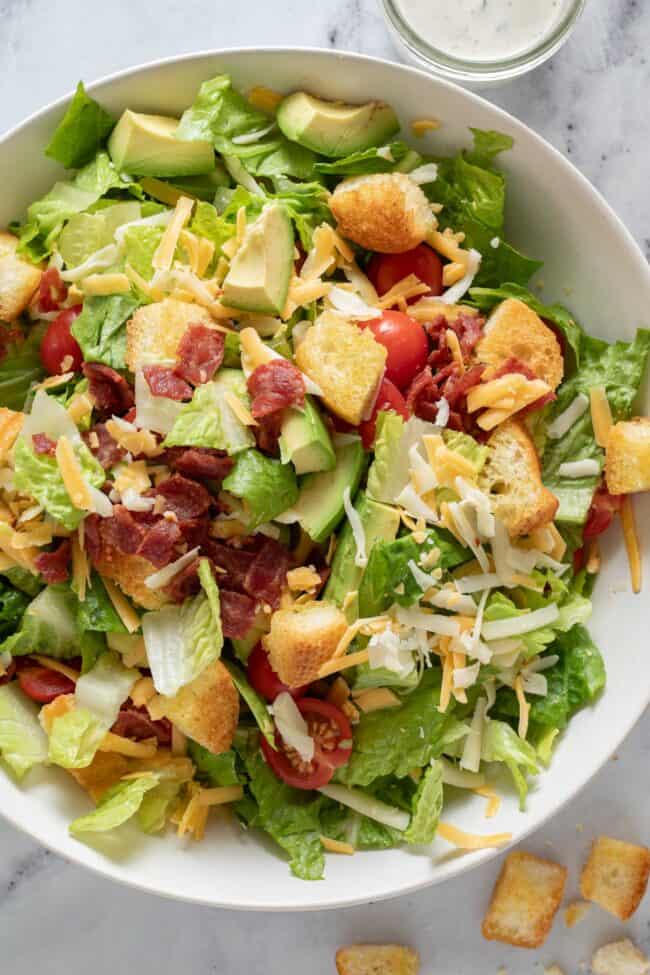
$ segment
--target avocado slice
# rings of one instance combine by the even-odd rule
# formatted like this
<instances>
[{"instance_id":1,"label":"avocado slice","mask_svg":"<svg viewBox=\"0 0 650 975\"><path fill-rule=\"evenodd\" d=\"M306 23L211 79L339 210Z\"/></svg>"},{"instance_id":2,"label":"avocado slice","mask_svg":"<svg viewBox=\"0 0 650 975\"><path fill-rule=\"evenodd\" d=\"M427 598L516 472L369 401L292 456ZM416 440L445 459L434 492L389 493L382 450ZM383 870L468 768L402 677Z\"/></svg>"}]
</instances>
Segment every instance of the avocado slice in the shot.
<instances>
[{"instance_id":1,"label":"avocado slice","mask_svg":"<svg viewBox=\"0 0 650 975\"><path fill-rule=\"evenodd\" d=\"M400 125L394 110L384 102L371 102L361 105L355 105L326 101L304 92L295 92L282 101L277 112L277 123L284 135L289 139L325 156L339 158L383 144L399 131Z\"/></svg>"},{"instance_id":2,"label":"avocado slice","mask_svg":"<svg viewBox=\"0 0 650 975\"><path fill-rule=\"evenodd\" d=\"M328 431L312 398L306 396L304 409L291 408L287 411L282 424L279 442L282 464L292 463L298 475L321 471L330 471L336 466L336 457Z\"/></svg>"},{"instance_id":3,"label":"avocado slice","mask_svg":"<svg viewBox=\"0 0 650 975\"><path fill-rule=\"evenodd\" d=\"M291 520L298 522L306 533L317 543L324 542L336 528L344 514L343 492L349 487L351 497L355 494L365 468L366 454L360 441L335 449L336 463L335 469L306 475L302 482L299 496L291 511Z\"/></svg>"},{"instance_id":4,"label":"avocado slice","mask_svg":"<svg viewBox=\"0 0 650 975\"><path fill-rule=\"evenodd\" d=\"M211 143L203 140L185 141L177 139L175 135L179 123L178 119L162 116L137 113L127 109L122 115L108 140L108 149L112 160L118 169L140 176L169 177L200 175L211 172L215 167L215 153Z\"/></svg>"},{"instance_id":5,"label":"avocado slice","mask_svg":"<svg viewBox=\"0 0 650 975\"><path fill-rule=\"evenodd\" d=\"M356 547L351 527L348 521L341 531L331 568L331 573L324 591L323 597L341 606L348 593L358 590L364 570L355 564ZM364 531L366 543L366 551L368 555L377 541L392 541L396 537L400 522L398 510L386 504L373 501L362 491L356 499L355 508L359 515ZM358 606L356 598L350 605L346 614L351 623L358 615Z\"/></svg>"},{"instance_id":6,"label":"avocado slice","mask_svg":"<svg viewBox=\"0 0 650 975\"><path fill-rule=\"evenodd\" d=\"M225 305L245 311L275 315L280 314L285 305L294 264L294 239L291 221L285 209L278 202L265 206L257 219L247 227L243 242L231 262L229 271L224 280L222 300Z\"/></svg>"}]
</instances>

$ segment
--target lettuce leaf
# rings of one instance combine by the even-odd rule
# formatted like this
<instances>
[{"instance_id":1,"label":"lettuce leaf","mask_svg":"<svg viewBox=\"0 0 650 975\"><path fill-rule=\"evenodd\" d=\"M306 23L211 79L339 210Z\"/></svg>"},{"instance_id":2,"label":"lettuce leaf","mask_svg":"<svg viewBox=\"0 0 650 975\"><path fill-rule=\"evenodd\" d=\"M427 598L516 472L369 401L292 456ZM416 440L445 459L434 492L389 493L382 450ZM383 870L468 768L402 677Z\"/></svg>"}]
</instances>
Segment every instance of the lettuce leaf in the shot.
<instances>
[{"instance_id":1,"label":"lettuce leaf","mask_svg":"<svg viewBox=\"0 0 650 975\"><path fill-rule=\"evenodd\" d=\"M12 585L8 580L0 578L0 641L12 633L20 626L23 615L30 601L29 596Z\"/></svg>"},{"instance_id":2,"label":"lettuce leaf","mask_svg":"<svg viewBox=\"0 0 650 975\"><path fill-rule=\"evenodd\" d=\"M85 708L76 707L67 713L56 718L50 731L48 758L50 762L67 769L89 767L108 729L91 711Z\"/></svg>"},{"instance_id":3,"label":"lettuce leaf","mask_svg":"<svg viewBox=\"0 0 650 975\"><path fill-rule=\"evenodd\" d=\"M528 790L526 772L534 775L539 772L535 750L528 742L523 739L505 722L487 719L482 744L482 760L488 762L500 762L506 765L516 785L520 800L520 808L524 811Z\"/></svg>"},{"instance_id":4,"label":"lettuce leaf","mask_svg":"<svg viewBox=\"0 0 650 975\"><path fill-rule=\"evenodd\" d=\"M71 327L71 331L81 348L85 361L103 363L117 370L125 369L126 337L126 323L140 303L132 294L125 295L91 296L84 300L82 313L76 318Z\"/></svg>"},{"instance_id":5,"label":"lettuce leaf","mask_svg":"<svg viewBox=\"0 0 650 975\"><path fill-rule=\"evenodd\" d=\"M404 834L404 838L408 844L426 844L433 842L442 808L443 800L442 766L439 761L435 761L427 768L419 782L417 790L412 803L412 816L410 824Z\"/></svg>"},{"instance_id":6,"label":"lettuce leaf","mask_svg":"<svg viewBox=\"0 0 650 975\"><path fill-rule=\"evenodd\" d=\"M226 394L235 394L248 409L250 403L243 373L238 370L222 368L213 381L201 385L196 388L192 400L183 406L173 427L164 442L164 446L190 446L209 447L226 451L232 455L254 445L254 436L234 414L227 402Z\"/></svg>"},{"instance_id":7,"label":"lettuce leaf","mask_svg":"<svg viewBox=\"0 0 650 975\"><path fill-rule=\"evenodd\" d=\"M105 832L120 826L138 812L146 795L159 784L159 775L149 772L137 778L121 782L107 791L102 797L96 809L92 812L73 821L68 829L71 835L76 837L89 832Z\"/></svg>"},{"instance_id":8,"label":"lettuce leaf","mask_svg":"<svg viewBox=\"0 0 650 975\"><path fill-rule=\"evenodd\" d=\"M80 650L80 634L76 621L76 611L78 602L73 592L66 586L47 586L27 606L17 631L0 645L0 650L10 652L14 657L33 653L44 653L57 659L68 658L78 655Z\"/></svg>"},{"instance_id":9,"label":"lettuce leaf","mask_svg":"<svg viewBox=\"0 0 650 975\"><path fill-rule=\"evenodd\" d=\"M367 149L355 152L343 158L330 161L320 161L315 164L315 171L324 175L352 176L377 173L390 172L398 168L397 164L411 152L410 147L403 142L397 141L382 147L373 146ZM385 150L390 150L390 155L387 159Z\"/></svg>"},{"instance_id":10,"label":"lettuce leaf","mask_svg":"<svg viewBox=\"0 0 650 975\"><path fill-rule=\"evenodd\" d=\"M65 487L56 459L48 455L34 453L21 435L16 442L14 458L16 488L32 496L55 519L70 531L76 529L86 513L74 506ZM80 440L72 446L85 478L94 488L100 488L106 479L104 470L84 443Z\"/></svg>"},{"instance_id":11,"label":"lettuce leaf","mask_svg":"<svg viewBox=\"0 0 650 975\"><path fill-rule=\"evenodd\" d=\"M241 668L229 660L223 660L237 690L245 702L260 730L270 745L275 749L275 726L266 703L259 693L253 688Z\"/></svg>"},{"instance_id":12,"label":"lettuce leaf","mask_svg":"<svg viewBox=\"0 0 650 975\"><path fill-rule=\"evenodd\" d=\"M14 325L10 329L0 323L0 347L6 351L0 359L0 406L17 411L22 411L31 386L43 377L44 373L40 358L40 345L43 335L43 328L33 326L25 336L19 335Z\"/></svg>"},{"instance_id":13,"label":"lettuce leaf","mask_svg":"<svg viewBox=\"0 0 650 975\"><path fill-rule=\"evenodd\" d=\"M465 157L468 162L485 169L493 168L495 157L502 152L513 149L514 141L512 137L494 130L483 130L470 127L473 137L473 148L465 153Z\"/></svg>"},{"instance_id":14,"label":"lettuce leaf","mask_svg":"<svg viewBox=\"0 0 650 975\"><path fill-rule=\"evenodd\" d=\"M81 631L93 631L119 633L127 633L126 628L114 608L107 594L102 578L97 572L93 571L89 585L83 602L77 601L76 618L78 626Z\"/></svg>"},{"instance_id":15,"label":"lettuce leaf","mask_svg":"<svg viewBox=\"0 0 650 975\"><path fill-rule=\"evenodd\" d=\"M238 784L242 781L242 777L238 774L236 767L237 755L232 749L219 754L214 754L194 741L188 740L188 754L196 768L196 776L199 781L209 786L226 786Z\"/></svg>"},{"instance_id":16,"label":"lettuce leaf","mask_svg":"<svg viewBox=\"0 0 650 975\"><path fill-rule=\"evenodd\" d=\"M283 464L277 459L266 456L256 449L249 449L237 455L234 467L224 480L222 486L224 490L243 500L249 517L248 528L252 530L262 523L267 522L288 509L297 501L299 493L295 472L292 464Z\"/></svg>"},{"instance_id":17,"label":"lettuce leaf","mask_svg":"<svg viewBox=\"0 0 650 975\"><path fill-rule=\"evenodd\" d=\"M39 708L21 692L16 681L0 687L0 754L19 780L32 766L46 762L48 754L48 746L47 737L38 720Z\"/></svg>"},{"instance_id":18,"label":"lettuce leaf","mask_svg":"<svg viewBox=\"0 0 650 975\"><path fill-rule=\"evenodd\" d=\"M69 169L77 169L89 163L106 140L115 124L114 119L96 101L86 94L83 83L79 81L75 94L70 102L63 118L57 127L44 153Z\"/></svg>"}]
</instances>

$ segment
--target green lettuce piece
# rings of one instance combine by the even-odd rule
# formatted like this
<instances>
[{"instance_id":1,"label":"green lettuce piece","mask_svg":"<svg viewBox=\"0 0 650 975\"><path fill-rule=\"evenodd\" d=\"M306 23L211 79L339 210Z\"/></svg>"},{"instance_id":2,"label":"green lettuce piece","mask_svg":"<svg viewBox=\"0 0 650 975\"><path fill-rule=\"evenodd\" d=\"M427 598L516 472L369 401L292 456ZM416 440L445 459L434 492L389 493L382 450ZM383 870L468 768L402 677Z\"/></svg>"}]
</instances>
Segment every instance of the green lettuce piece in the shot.
<instances>
[{"instance_id":1,"label":"green lettuce piece","mask_svg":"<svg viewBox=\"0 0 650 975\"><path fill-rule=\"evenodd\" d=\"M140 303L132 294L89 297L84 300L82 312L71 325L71 332L79 344L85 361L104 363L115 370L125 369L126 337L126 323Z\"/></svg>"},{"instance_id":2,"label":"green lettuce piece","mask_svg":"<svg viewBox=\"0 0 650 975\"><path fill-rule=\"evenodd\" d=\"M262 523L267 522L288 509L297 501L299 492L295 472L292 464L283 464L277 459L268 457L255 449L249 449L237 455L233 469L223 481L223 489L244 501L247 515L249 516L248 527L252 530Z\"/></svg>"},{"instance_id":3,"label":"green lettuce piece","mask_svg":"<svg viewBox=\"0 0 650 975\"><path fill-rule=\"evenodd\" d=\"M137 821L140 828L144 833L149 834L160 832L165 828L170 814L178 799L181 787L181 783L171 780L161 781L155 788L145 794L137 811Z\"/></svg>"},{"instance_id":4,"label":"green lettuce piece","mask_svg":"<svg viewBox=\"0 0 650 975\"><path fill-rule=\"evenodd\" d=\"M234 219L230 219L224 214L219 214L213 203L203 202L198 202L195 207L194 214L190 226L192 232L211 241L215 246L215 254L220 254L222 245L236 235L236 228Z\"/></svg>"},{"instance_id":5,"label":"green lettuce piece","mask_svg":"<svg viewBox=\"0 0 650 975\"><path fill-rule=\"evenodd\" d=\"M223 367L241 370L241 346L239 334L235 332L228 332L225 337Z\"/></svg>"},{"instance_id":6,"label":"green lettuce piece","mask_svg":"<svg viewBox=\"0 0 650 975\"><path fill-rule=\"evenodd\" d=\"M67 586L48 586L39 593L26 608L17 631L0 645L0 651L8 651L14 656L26 655L30 653L44 653L57 659L64 659L78 655L80 651L80 633L76 623L77 598Z\"/></svg>"},{"instance_id":7,"label":"green lettuce piece","mask_svg":"<svg viewBox=\"0 0 650 975\"><path fill-rule=\"evenodd\" d=\"M440 742L449 723L454 720L450 712L443 714L438 711L440 692L440 673L437 668L425 671L419 686L404 698L401 707L364 714L353 730L354 745L348 764L337 770L335 779L348 786L367 786L380 776L393 775L403 779L414 767L423 767L440 753Z\"/></svg>"},{"instance_id":8,"label":"green lettuce piece","mask_svg":"<svg viewBox=\"0 0 650 975\"><path fill-rule=\"evenodd\" d=\"M74 709L55 719L50 732L48 757L50 762L65 768L85 768L90 765L107 731L105 724L94 714L86 708L75 707Z\"/></svg>"},{"instance_id":9,"label":"green lettuce piece","mask_svg":"<svg viewBox=\"0 0 650 975\"><path fill-rule=\"evenodd\" d=\"M515 783L520 799L520 809L524 809L528 791L526 772L535 775L539 771L537 763L535 750L528 742L523 739L505 722L488 719L486 723L482 744L481 760L489 762L500 762L506 765Z\"/></svg>"},{"instance_id":10,"label":"green lettuce piece","mask_svg":"<svg viewBox=\"0 0 650 975\"><path fill-rule=\"evenodd\" d=\"M38 594L44 586L39 577L35 576L28 570L17 566L12 566L2 573L14 587L32 598Z\"/></svg>"},{"instance_id":11,"label":"green lettuce piece","mask_svg":"<svg viewBox=\"0 0 650 975\"><path fill-rule=\"evenodd\" d=\"M275 749L275 726L265 701L249 682L242 669L234 662L224 659L223 663L227 669L237 690L249 708L257 725L269 744Z\"/></svg>"},{"instance_id":12,"label":"green lettuce piece","mask_svg":"<svg viewBox=\"0 0 650 975\"><path fill-rule=\"evenodd\" d=\"M360 617L372 616L382 613L394 603L409 607L423 595L423 590L416 581L408 564L413 560L417 566L420 559L434 548L440 549L440 556L436 566L447 570L466 561L472 556L450 533L442 529L429 528L423 543L417 543L412 535L407 535L390 542L376 542L371 550L359 589L358 601Z\"/></svg>"},{"instance_id":13,"label":"green lettuce piece","mask_svg":"<svg viewBox=\"0 0 650 975\"><path fill-rule=\"evenodd\" d=\"M29 595L16 588L6 579L0 577L0 640L4 639L19 627L24 613L30 601Z\"/></svg>"},{"instance_id":14,"label":"green lettuce piece","mask_svg":"<svg viewBox=\"0 0 650 975\"><path fill-rule=\"evenodd\" d=\"M475 467L477 474L482 470L488 455L488 448L484 445L479 444L473 437L459 431L454 431L445 429L443 432L443 439L448 449L457 453L467 460Z\"/></svg>"},{"instance_id":15,"label":"green lettuce piece","mask_svg":"<svg viewBox=\"0 0 650 975\"><path fill-rule=\"evenodd\" d=\"M443 803L442 763L438 761L432 763L422 776L413 800L411 821L403 836L408 844L427 844L433 841L436 831Z\"/></svg>"},{"instance_id":16,"label":"green lettuce piece","mask_svg":"<svg viewBox=\"0 0 650 975\"><path fill-rule=\"evenodd\" d=\"M465 153L466 160L474 165L487 169L492 168L496 156L502 152L511 150L514 144L513 137L494 130L483 130L470 127L473 137L473 148Z\"/></svg>"},{"instance_id":17,"label":"green lettuce piece","mask_svg":"<svg viewBox=\"0 0 650 975\"><path fill-rule=\"evenodd\" d=\"M114 126L114 119L96 101L86 94L83 83L79 81L75 94L70 102L63 118L57 127L44 153L69 169L77 169L89 163L103 144Z\"/></svg>"},{"instance_id":18,"label":"green lettuce piece","mask_svg":"<svg viewBox=\"0 0 650 975\"><path fill-rule=\"evenodd\" d=\"M320 161L315 164L315 169L319 174L344 176L363 175L377 173L390 172L397 168L397 164L401 162L412 150L403 142L397 141L382 147L373 147L353 153L343 158L332 161ZM387 159L385 150L389 150L390 154Z\"/></svg>"},{"instance_id":19,"label":"green lettuce piece","mask_svg":"<svg viewBox=\"0 0 650 975\"><path fill-rule=\"evenodd\" d=\"M124 232L123 241L123 255L124 265L130 265L145 281L150 281L154 273L153 262L153 256L161 241L164 230L162 226L140 225L127 228Z\"/></svg>"},{"instance_id":20,"label":"green lettuce piece","mask_svg":"<svg viewBox=\"0 0 650 975\"><path fill-rule=\"evenodd\" d=\"M183 406L171 431L164 441L164 446L190 446L209 447L227 451L231 456L254 445L254 437L248 428L242 424L232 411L226 400L227 393L236 395L248 409L250 403L243 373L238 370L221 368L213 381L201 385L196 388L192 400Z\"/></svg>"},{"instance_id":21,"label":"green lettuce piece","mask_svg":"<svg viewBox=\"0 0 650 975\"><path fill-rule=\"evenodd\" d=\"M191 739L188 743L188 754L196 768L196 776L199 781L209 786L227 786L239 784L242 780L236 768L237 757L235 751L231 750L215 755Z\"/></svg>"},{"instance_id":22,"label":"green lettuce piece","mask_svg":"<svg viewBox=\"0 0 650 975\"><path fill-rule=\"evenodd\" d=\"M32 496L55 519L70 531L76 529L86 513L74 506L65 487L56 459L48 455L34 453L21 435L17 441L15 447L15 480L16 488ZM72 446L85 478L94 488L100 488L106 479L104 470L84 443L80 440Z\"/></svg>"},{"instance_id":23,"label":"green lettuce piece","mask_svg":"<svg viewBox=\"0 0 650 975\"><path fill-rule=\"evenodd\" d=\"M171 185L185 193L204 201L212 202L218 189L230 186L231 180L226 168L220 161L216 159L214 168L210 173L191 176L164 179Z\"/></svg>"},{"instance_id":24,"label":"green lettuce piece","mask_svg":"<svg viewBox=\"0 0 650 975\"><path fill-rule=\"evenodd\" d=\"M84 602L78 601L76 615L78 627L82 631L94 631L118 633L127 633L126 628L114 608L105 588L102 578L97 572L93 571L90 584L87 588Z\"/></svg>"},{"instance_id":25,"label":"green lettuce piece","mask_svg":"<svg viewBox=\"0 0 650 975\"><path fill-rule=\"evenodd\" d=\"M17 411L22 411L31 386L42 378L44 373L40 358L40 344L43 337L43 328L33 326L25 336L17 336L16 328L12 326L9 338L9 328L0 323L0 345L6 352L0 360L0 406Z\"/></svg>"},{"instance_id":26,"label":"green lettuce piece","mask_svg":"<svg viewBox=\"0 0 650 975\"><path fill-rule=\"evenodd\" d=\"M84 212L76 214L69 219L58 238L57 248L68 270L77 267L98 251L113 242L115 232L118 227L125 223L139 219L141 215L141 204L134 200L126 202L115 202L107 199L99 201L100 204L108 204L95 212Z\"/></svg>"},{"instance_id":27,"label":"green lettuce piece","mask_svg":"<svg viewBox=\"0 0 650 975\"><path fill-rule=\"evenodd\" d=\"M484 614L484 621L489 621L507 619L522 616L527 610L518 608L512 600L502 592L493 592L487 602ZM539 628L528 633L522 634L520 638L526 649L526 658L533 657L543 652L555 639L557 621L551 625Z\"/></svg>"},{"instance_id":28,"label":"green lettuce piece","mask_svg":"<svg viewBox=\"0 0 650 975\"><path fill-rule=\"evenodd\" d=\"M629 417L643 378L650 349L650 330L639 330L632 343L618 342L609 344L592 336L584 336L581 344L580 369L559 388L557 401L553 403L548 416L549 423L571 404L579 392L588 396L591 387L600 386L605 389L615 422ZM602 465L604 457L602 449L596 444L589 410L573 424L565 436L557 440L547 440L542 460L542 474L545 485L558 497L560 504L556 521L579 525L585 522L594 493L600 481L600 477L567 478L559 476L559 467L563 462L594 458Z\"/></svg>"},{"instance_id":29,"label":"green lettuce piece","mask_svg":"<svg viewBox=\"0 0 650 975\"><path fill-rule=\"evenodd\" d=\"M48 746L47 737L38 720L39 708L20 691L16 681L0 687L0 754L19 780L32 766L46 762L48 755Z\"/></svg>"},{"instance_id":30,"label":"green lettuce piece","mask_svg":"<svg viewBox=\"0 0 650 975\"><path fill-rule=\"evenodd\" d=\"M321 829L320 814L326 800L317 793L292 788L279 780L265 762L257 742L257 735L253 735L251 742L242 754L249 780L248 789L256 804L255 813L249 821L251 825L266 831L281 848L288 854L290 867L294 875L302 879L317 880L322 878L325 860L322 845L320 841Z\"/></svg>"},{"instance_id":31,"label":"green lettuce piece","mask_svg":"<svg viewBox=\"0 0 650 975\"><path fill-rule=\"evenodd\" d=\"M70 834L76 837L88 833L109 831L123 824L138 812L147 793L156 788L159 783L159 776L149 772L137 778L118 783L104 794L97 807L94 811L73 821L69 828Z\"/></svg>"}]
</instances>

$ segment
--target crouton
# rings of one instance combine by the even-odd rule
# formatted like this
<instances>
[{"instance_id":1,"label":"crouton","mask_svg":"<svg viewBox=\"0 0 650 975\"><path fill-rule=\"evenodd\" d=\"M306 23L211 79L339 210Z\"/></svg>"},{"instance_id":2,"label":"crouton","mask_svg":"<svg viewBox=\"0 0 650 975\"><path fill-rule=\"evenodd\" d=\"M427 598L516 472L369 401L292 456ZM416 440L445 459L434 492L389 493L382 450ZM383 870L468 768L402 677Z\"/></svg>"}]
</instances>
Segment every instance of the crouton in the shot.
<instances>
[{"instance_id":1,"label":"crouton","mask_svg":"<svg viewBox=\"0 0 650 975\"><path fill-rule=\"evenodd\" d=\"M98 751L90 765L85 768L70 769L69 772L95 803L99 802L103 794L118 782L122 777L130 771L130 765L128 759L117 753Z\"/></svg>"},{"instance_id":2,"label":"crouton","mask_svg":"<svg viewBox=\"0 0 650 975\"><path fill-rule=\"evenodd\" d=\"M420 187L406 175L398 173L353 177L339 183L330 199L330 208L338 223L338 230L346 237L369 250L385 253L399 253L410 250L425 240L429 231L434 229L436 224L428 199Z\"/></svg>"},{"instance_id":3,"label":"crouton","mask_svg":"<svg viewBox=\"0 0 650 975\"><path fill-rule=\"evenodd\" d=\"M647 975L650 971L650 960L627 938L620 941L610 943L599 948L591 958L591 969L594 975Z\"/></svg>"},{"instance_id":4,"label":"crouton","mask_svg":"<svg viewBox=\"0 0 650 975\"><path fill-rule=\"evenodd\" d=\"M104 544L101 558L94 562L95 567L100 574L110 580L114 581L120 589L138 605L148 610L155 610L160 608L165 600L164 595L159 591L149 589L145 584L145 578L156 572L155 566L147 560L139 556L126 554Z\"/></svg>"},{"instance_id":5,"label":"crouton","mask_svg":"<svg viewBox=\"0 0 650 975\"><path fill-rule=\"evenodd\" d=\"M187 328L193 324L201 324L211 328L215 326L208 312L199 305L170 298L138 308L127 324L126 366L134 372L146 364L166 362L172 364L176 361L178 345Z\"/></svg>"},{"instance_id":6,"label":"crouton","mask_svg":"<svg viewBox=\"0 0 650 975\"><path fill-rule=\"evenodd\" d=\"M532 440L523 425L516 420L508 420L496 429L488 441L488 458L480 476L480 487L490 493L492 508L496 517L505 524L511 537L527 535L553 521L559 505L558 499L542 483L539 459Z\"/></svg>"},{"instance_id":7,"label":"crouton","mask_svg":"<svg viewBox=\"0 0 650 975\"><path fill-rule=\"evenodd\" d=\"M494 309L485 326L483 336L475 350L477 361L498 367L509 358L516 357L529 367L537 376L555 390L562 380L564 368L561 346L554 333L528 305L517 299L506 299Z\"/></svg>"},{"instance_id":8,"label":"crouton","mask_svg":"<svg viewBox=\"0 0 650 975\"><path fill-rule=\"evenodd\" d=\"M606 447L606 458L605 473L608 491L612 494L624 494L650 490L650 417L636 417L630 420L618 422L611 428Z\"/></svg>"},{"instance_id":9,"label":"crouton","mask_svg":"<svg viewBox=\"0 0 650 975\"><path fill-rule=\"evenodd\" d=\"M336 966L338 975L416 975L419 970L419 956L412 948L394 944L378 945L361 944L342 947L336 952Z\"/></svg>"},{"instance_id":10,"label":"crouton","mask_svg":"<svg viewBox=\"0 0 650 975\"><path fill-rule=\"evenodd\" d=\"M25 418L24 414L4 407L0 407L0 463L5 463L8 455L16 440L22 428Z\"/></svg>"},{"instance_id":11,"label":"crouton","mask_svg":"<svg viewBox=\"0 0 650 975\"><path fill-rule=\"evenodd\" d=\"M650 852L648 848L602 836L597 838L592 847L588 860L582 872L580 885L583 898L598 904L610 913L624 921L633 915L645 893L650 873Z\"/></svg>"},{"instance_id":12,"label":"crouton","mask_svg":"<svg viewBox=\"0 0 650 975\"><path fill-rule=\"evenodd\" d=\"M198 677L180 689L174 697L159 697L160 705L166 717L176 725L181 732L194 740L214 754L218 754L228 750L232 743L239 716L239 695L226 668L220 660L208 666Z\"/></svg>"},{"instance_id":13,"label":"crouton","mask_svg":"<svg viewBox=\"0 0 650 975\"><path fill-rule=\"evenodd\" d=\"M297 687L315 680L322 665L331 658L348 626L346 616L333 604L323 600L294 606L290 609L276 611L271 618L270 632L261 640L269 654L270 663L282 682L289 687Z\"/></svg>"},{"instance_id":14,"label":"crouton","mask_svg":"<svg viewBox=\"0 0 650 975\"><path fill-rule=\"evenodd\" d=\"M18 240L15 236L6 232L0 232L0 319L9 322L14 321L26 308L39 285L42 273L41 269L18 256L16 252Z\"/></svg>"},{"instance_id":15,"label":"crouton","mask_svg":"<svg viewBox=\"0 0 650 975\"><path fill-rule=\"evenodd\" d=\"M379 343L368 329L363 330L334 313L324 312L306 333L295 354L296 365L322 389L324 401L330 410L355 427L365 419L372 408L384 371L387 352L384 346Z\"/></svg>"},{"instance_id":16,"label":"crouton","mask_svg":"<svg viewBox=\"0 0 650 975\"><path fill-rule=\"evenodd\" d=\"M485 938L527 948L536 948L543 944L550 931L554 917L561 903L567 875L566 867L524 852L513 852L506 857L501 873L495 886L490 904L482 925L482 931Z\"/></svg>"}]
</instances>

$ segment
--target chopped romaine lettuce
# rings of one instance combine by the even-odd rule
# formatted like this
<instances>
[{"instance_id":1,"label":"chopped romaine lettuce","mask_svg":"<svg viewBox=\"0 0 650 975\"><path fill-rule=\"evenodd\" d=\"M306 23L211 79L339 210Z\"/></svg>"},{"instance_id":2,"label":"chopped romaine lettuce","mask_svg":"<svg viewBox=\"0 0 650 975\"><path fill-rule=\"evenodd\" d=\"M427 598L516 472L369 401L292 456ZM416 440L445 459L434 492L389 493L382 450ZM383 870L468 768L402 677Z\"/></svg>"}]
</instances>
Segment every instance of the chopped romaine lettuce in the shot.
<instances>
[{"instance_id":1,"label":"chopped romaine lettuce","mask_svg":"<svg viewBox=\"0 0 650 975\"><path fill-rule=\"evenodd\" d=\"M505 722L489 719L485 722L485 728L483 736L481 757L483 761L505 763L516 785L520 801L520 809L524 809L528 791L526 773L537 774L538 770L535 750L528 742L523 739Z\"/></svg>"},{"instance_id":2,"label":"chopped romaine lettuce","mask_svg":"<svg viewBox=\"0 0 650 975\"><path fill-rule=\"evenodd\" d=\"M84 601L77 604L77 621L79 628L83 631L87 630L94 631L118 633L127 633L126 628L114 608L107 594L102 578L97 572L93 572L91 577L90 584L87 588Z\"/></svg>"},{"instance_id":3,"label":"chopped romaine lettuce","mask_svg":"<svg viewBox=\"0 0 650 975\"><path fill-rule=\"evenodd\" d=\"M85 708L76 707L55 719L50 732L48 757L50 762L65 768L85 768L90 765L108 729L92 712Z\"/></svg>"},{"instance_id":4,"label":"chopped romaine lettuce","mask_svg":"<svg viewBox=\"0 0 650 975\"><path fill-rule=\"evenodd\" d=\"M84 300L82 312L71 325L71 332L79 344L85 361L104 363L115 370L125 369L126 335L126 323L140 303L132 294L88 297Z\"/></svg>"},{"instance_id":5,"label":"chopped romaine lettuce","mask_svg":"<svg viewBox=\"0 0 650 975\"><path fill-rule=\"evenodd\" d=\"M110 789L105 793L94 811L73 821L69 828L71 835L78 837L86 833L109 831L123 824L138 812L145 796L159 784L159 775L149 772L136 778L121 782Z\"/></svg>"},{"instance_id":6,"label":"chopped romaine lettuce","mask_svg":"<svg viewBox=\"0 0 650 975\"><path fill-rule=\"evenodd\" d=\"M245 503L246 512L249 517L248 526L251 530L264 522L268 522L292 506L298 498L299 491L294 469L291 464L283 464L277 459L268 457L254 448L238 454L233 469L223 481L223 488Z\"/></svg>"},{"instance_id":7,"label":"chopped romaine lettuce","mask_svg":"<svg viewBox=\"0 0 650 975\"><path fill-rule=\"evenodd\" d=\"M0 687L0 755L13 771L17 778L21 779L32 766L45 762L48 756L48 746L47 737L38 720L38 707L23 694L17 683L13 682Z\"/></svg>"},{"instance_id":8,"label":"chopped romaine lettuce","mask_svg":"<svg viewBox=\"0 0 650 975\"><path fill-rule=\"evenodd\" d=\"M227 659L223 661L229 672L235 686L251 712L260 730L270 745L275 749L275 726L265 701L251 685L240 667Z\"/></svg>"},{"instance_id":9,"label":"chopped romaine lettuce","mask_svg":"<svg viewBox=\"0 0 650 975\"><path fill-rule=\"evenodd\" d=\"M48 586L41 591L26 608L19 629L4 641L0 649L9 651L12 655L17 656L33 653L44 653L55 658L65 658L78 655L80 649L78 628L76 622L76 614L77 600L73 592L66 586Z\"/></svg>"},{"instance_id":10,"label":"chopped romaine lettuce","mask_svg":"<svg viewBox=\"0 0 650 975\"><path fill-rule=\"evenodd\" d=\"M188 743L188 754L196 768L196 777L203 783L209 786L226 786L238 784L242 781L242 777L238 774L236 767L237 755L232 749L215 755L191 739Z\"/></svg>"},{"instance_id":11,"label":"chopped romaine lettuce","mask_svg":"<svg viewBox=\"0 0 650 975\"><path fill-rule=\"evenodd\" d=\"M343 158L330 161L320 161L315 164L315 170L324 175L352 176L394 171L396 167L412 150L403 142L397 141L381 147L374 146L351 154Z\"/></svg>"},{"instance_id":12,"label":"chopped romaine lettuce","mask_svg":"<svg viewBox=\"0 0 650 975\"><path fill-rule=\"evenodd\" d=\"M113 118L93 99L86 94L83 83L79 82L75 93L63 117L45 150L45 154L69 169L77 169L89 163L101 147L110 133L115 123Z\"/></svg>"},{"instance_id":13,"label":"chopped romaine lettuce","mask_svg":"<svg viewBox=\"0 0 650 975\"><path fill-rule=\"evenodd\" d=\"M191 401L184 405L170 433L165 440L165 446L192 446L207 447L224 450L232 455L254 445L254 436L234 413L228 402L229 396L237 396L248 409L249 403L245 377L239 370L221 368L214 380L197 387Z\"/></svg>"},{"instance_id":14,"label":"chopped romaine lettuce","mask_svg":"<svg viewBox=\"0 0 650 975\"><path fill-rule=\"evenodd\" d=\"M434 761L425 771L420 781L412 803L412 816L411 821L404 835L404 839L411 844L427 844L433 841L442 809L443 801L442 766L440 761Z\"/></svg>"},{"instance_id":15,"label":"chopped romaine lettuce","mask_svg":"<svg viewBox=\"0 0 650 975\"><path fill-rule=\"evenodd\" d=\"M16 588L6 580L0 577L0 640L3 640L12 633L20 626L23 615L30 601L29 595Z\"/></svg>"},{"instance_id":16,"label":"chopped romaine lettuce","mask_svg":"<svg viewBox=\"0 0 650 975\"><path fill-rule=\"evenodd\" d=\"M15 326L12 326L9 339L8 328L0 323L0 347L4 350L4 354L0 359L0 406L19 411L23 409L28 394L33 383L39 381L43 375L43 369L40 357L40 344L43 337L43 327L33 327L24 338L20 335Z\"/></svg>"}]
</instances>

